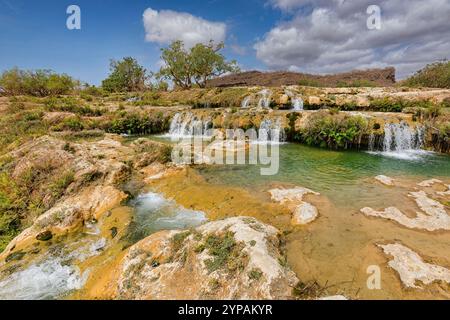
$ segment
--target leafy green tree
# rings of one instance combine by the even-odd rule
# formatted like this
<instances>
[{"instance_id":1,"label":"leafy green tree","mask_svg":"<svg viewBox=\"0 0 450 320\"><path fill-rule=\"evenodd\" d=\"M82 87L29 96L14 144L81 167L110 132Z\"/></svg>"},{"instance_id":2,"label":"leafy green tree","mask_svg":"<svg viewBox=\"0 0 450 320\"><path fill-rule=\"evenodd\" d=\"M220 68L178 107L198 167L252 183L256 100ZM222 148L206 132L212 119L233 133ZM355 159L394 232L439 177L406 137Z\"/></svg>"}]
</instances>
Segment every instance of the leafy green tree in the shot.
<instances>
[{"instance_id":1,"label":"leafy green tree","mask_svg":"<svg viewBox=\"0 0 450 320\"><path fill-rule=\"evenodd\" d=\"M0 77L0 84L9 95L23 95L44 96L64 94L68 94L77 87L78 82L73 79L69 76L65 74L57 74L50 70L23 71L16 68L4 72Z\"/></svg>"},{"instance_id":2,"label":"leafy green tree","mask_svg":"<svg viewBox=\"0 0 450 320\"><path fill-rule=\"evenodd\" d=\"M167 48L162 49L162 53L161 58L164 64L157 75L158 78L166 79L170 80L178 87L185 89L191 88L194 83L202 88L206 86L207 81L212 78L222 75L228 72L238 72L239 70L236 61L227 62L224 57L219 51L225 47L223 43L216 45L211 41L208 45L199 43L189 50L186 50L182 41L175 41Z\"/></svg>"},{"instance_id":3,"label":"leafy green tree","mask_svg":"<svg viewBox=\"0 0 450 320\"><path fill-rule=\"evenodd\" d=\"M112 60L110 64L110 74L107 79L103 80L102 85L103 89L109 92L127 92L140 91L144 89L147 78L148 80L147 72L145 68L138 64L137 60L131 57L125 57L123 60L119 61Z\"/></svg>"},{"instance_id":4,"label":"leafy green tree","mask_svg":"<svg viewBox=\"0 0 450 320\"><path fill-rule=\"evenodd\" d=\"M24 72L18 69L18 68L14 68L6 71L1 75L0 80L0 84L6 92L7 94L14 95L18 95L23 94L24 86L23 82L24 76Z\"/></svg>"},{"instance_id":5,"label":"leafy green tree","mask_svg":"<svg viewBox=\"0 0 450 320\"><path fill-rule=\"evenodd\" d=\"M184 49L184 45L182 41L175 41L167 48L162 49L161 58L164 64L157 75L158 78L171 80L176 86L185 89L189 89L192 85L192 79L193 75L191 67L190 58L189 53Z\"/></svg>"},{"instance_id":6,"label":"leafy green tree","mask_svg":"<svg viewBox=\"0 0 450 320\"><path fill-rule=\"evenodd\" d=\"M193 70L193 75L195 83L202 88L206 87L206 83L209 79L220 76L228 72L233 73L239 72L239 68L237 65L236 61L226 62L225 57L218 52L224 48L223 42L216 46L214 44L212 40L208 45L200 44L202 43L196 45L191 49L190 56L191 69Z\"/></svg>"}]
</instances>

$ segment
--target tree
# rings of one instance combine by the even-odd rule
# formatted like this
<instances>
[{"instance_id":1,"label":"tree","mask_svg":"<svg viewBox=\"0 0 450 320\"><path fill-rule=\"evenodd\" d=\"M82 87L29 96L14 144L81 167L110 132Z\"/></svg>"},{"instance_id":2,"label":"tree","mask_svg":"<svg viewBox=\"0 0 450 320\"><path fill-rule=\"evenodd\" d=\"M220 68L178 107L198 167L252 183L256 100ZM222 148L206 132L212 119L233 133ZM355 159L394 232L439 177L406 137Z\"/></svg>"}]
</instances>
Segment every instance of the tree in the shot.
<instances>
[{"instance_id":1,"label":"tree","mask_svg":"<svg viewBox=\"0 0 450 320\"><path fill-rule=\"evenodd\" d=\"M164 64L157 75L157 77L170 80L178 87L185 89L191 88L193 83L197 84L199 87L204 88L208 79L219 76L228 72L238 72L239 70L236 61L226 62L225 57L218 52L224 48L223 42L216 46L212 41L207 45L199 43L189 50L186 50L182 41L175 41L167 48L162 49L161 59L163 60Z\"/></svg>"},{"instance_id":2,"label":"tree","mask_svg":"<svg viewBox=\"0 0 450 320\"><path fill-rule=\"evenodd\" d=\"M24 71L17 68L12 69L4 72L0 77L0 84L9 95L25 95L42 96L40 97L51 95L66 94L70 93L79 83L66 74L57 74L50 70L46 70Z\"/></svg>"},{"instance_id":3,"label":"tree","mask_svg":"<svg viewBox=\"0 0 450 320\"><path fill-rule=\"evenodd\" d=\"M197 85L203 89L206 85L206 81L214 77L217 77L229 72L234 73L239 72L239 68L237 65L236 61L226 62L224 56L218 52L225 47L223 43L221 43L215 47L212 40L208 45L198 44L191 49L190 57L191 67L193 71L194 79Z\"/></svg>"},{"instance_id":4,"label":"tree","mask_svg":"<svg viewBox=\"0 0 450 320\"><path fill-rule=\"evenodd\" d=\"M175 41L167 48L162 49L161 59L163 60L164 64L157 75L157 78L168 79L174 82L175 86L187 89L192 86L192 71L190 67L190 60L189 53L184 49L184 45L182 41Z\"/></svg>"},{"instance_id":5,"label":"tree","mask_svg":"<svg viewBox=\"0 0 450 320\"><path fill-rule=\"evenodd\" d=\"M137 60L130 57L126 57L120 61L111 60L110 67L111 72L107 79L103 80L102 85L103 89L109 92L125 92L140 91L144 89L146 81L148 78L146 69L138 64Z\"/></svg>"},{"instance_id":6,"label":"tree","mask_svg":"<svg viewBox=\"0 0 450 320\"><path fill-rule=\"evenodd\" d=\"M18 69L18 68L14 68L6 71L1 75L0 80L0 86L2 86L6 93L10 95L18 95L23 94L24 85L23 82L24 76L24 72Z\"/></svg>"}]
</instances>

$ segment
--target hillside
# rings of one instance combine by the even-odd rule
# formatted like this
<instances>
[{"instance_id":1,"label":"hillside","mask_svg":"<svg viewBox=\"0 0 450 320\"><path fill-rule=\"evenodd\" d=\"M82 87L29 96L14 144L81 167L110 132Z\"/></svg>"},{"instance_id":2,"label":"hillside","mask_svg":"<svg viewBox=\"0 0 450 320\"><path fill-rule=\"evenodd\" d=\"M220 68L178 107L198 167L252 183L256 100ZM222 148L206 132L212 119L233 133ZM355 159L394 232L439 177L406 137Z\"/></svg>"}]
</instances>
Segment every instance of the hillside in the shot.
<instances>
[{"instance_id":1,"label":"hillside","mask_svg":"<svg viewBox=\"0 0 450 320\"><path fill-rule=\"evenodd\" d=\"M350 72L330 75L316 75L282 71L276 72L269 72L251 71L228 75L208 81L207 87L222 87L245 86L264 86L271 87L287 85L305 85L325 87L356 86L381 86L383 87L395 85L395 68L390 67L383 69L355 70Z\"/></svg>"}]
</instances>

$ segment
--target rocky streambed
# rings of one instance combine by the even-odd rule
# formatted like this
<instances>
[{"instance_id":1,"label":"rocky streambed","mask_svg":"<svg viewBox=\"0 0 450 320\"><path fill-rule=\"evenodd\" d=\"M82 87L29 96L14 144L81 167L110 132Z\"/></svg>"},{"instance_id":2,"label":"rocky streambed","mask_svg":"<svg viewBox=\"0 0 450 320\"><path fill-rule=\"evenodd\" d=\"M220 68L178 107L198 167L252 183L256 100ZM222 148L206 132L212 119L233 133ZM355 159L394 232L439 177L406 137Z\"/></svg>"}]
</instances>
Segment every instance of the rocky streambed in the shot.
<instances>
[{"instance_id":1,"label":"rocky streambed","mask_svg":"<svg viewBox=\"0 0 450 320\"><path fill-rule=\"evenodd\" d=\"M196 110L174 109L168 134L148 137L123 137L112 134L71 141L56 133L39 137L18 145L2 158L3 180L11 189L7 199L17 201L22 207L7 206L19 212L20 227L12 228L15 233L0 236L8 242L0 256L0 299L312 299L332 297L355 299L410 299L449 298L450 236L448 229L450 162L448 156L422 150L426 143L421 126L410 114L343 112L339 116L343 122L355 116L365 120L370 133L360 139L367 152L327 150L289 143L280 145L279 170L274 176L260 176L260 165L176 165L170 162L172 146L168 138L175 136L191 137L198 122L202 124L202 130L234 128L279 128L286 132L286 141L309 126L311 119L331 111L244 110L236 112L230 109ZM374 271L378 276L374 286L368 284ZM237 150L225 143L215 147ZM269 135L265 137L264 144L272 143Z\"/></svg>"}]
</instances>

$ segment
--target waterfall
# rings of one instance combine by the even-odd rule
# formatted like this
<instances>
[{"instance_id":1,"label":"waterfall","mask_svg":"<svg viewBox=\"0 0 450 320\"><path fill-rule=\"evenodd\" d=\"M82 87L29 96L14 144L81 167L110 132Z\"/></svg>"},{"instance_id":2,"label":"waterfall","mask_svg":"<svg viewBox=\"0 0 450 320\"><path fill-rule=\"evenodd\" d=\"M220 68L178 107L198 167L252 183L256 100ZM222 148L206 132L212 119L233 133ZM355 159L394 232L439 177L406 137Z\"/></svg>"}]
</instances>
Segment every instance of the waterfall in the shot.
<instances>
[{"instance_id":1,"label":"waterfall","mask_svg":"<svg viewBox=\"0 0 450 320\"><path fill-rule=\"evenodd\" d=\"M303 111L303 106L304 104L302 99L298 96L293 98L292 97L292 101L293 109L296 111Z\"/></svg>"},{"instance_id":2,"label":"waterfall","mask_svg":"<svg viewBox=\"0 0 450 320\"><path fill-rule=\"evenodd\" d=\"M270 98L272 93L271 91L267 89L264 89L257 93L261 96L261 97L258 103L258 107L261 108L261 107L265 108L269 108L270 106Z\"/></svg>"},{"instance_id":3,"label":"waterfall","mask_svg":"<svg viewBox=\"0 0 450 320\"><path fill-rule=\"evenodd\" d=\"M196 136L205 136L208 134L208 130L212 128L212 122L209 120L203 121L191 113L176 113L174 117L172 118L169 131L165 136L173 138L186 138Z\"/></svg>"},{"instance_id":4,"label":"waterfall","mask_svg":"<svg viewBox=\"0 0 450 320\"><path fill-rule=\"evenodd\" d=\"M284 129L282 128L280 119L273 121L269 119L264 119L261 123L258 132L258 139L257 143L269 143L267 144L275 143L273 144L279 143L283 143L286 139Z\"/></svg>"},{"instance_id":5,"label":"waterfall","mask_svg":"<svg viewBox=\"0 0 450 320\"><path fill-rule=\"evenodd\" d=\"M368 147L369 152L384 155L390 157L401 159L410 160L420 159L422 155L426 155L427 151L422 150L425 139L425 129L422 125L412 129L407 123L403 121L399 123L385 123L383 140L376 144L376 136L372 134L369 136Z\"/></svg>"},{"instance_id":6,"label":"waterfall","mask_svg":"<svg viewBox=\"0 0 450 320\"><path fill-rule=\"evenodd\" d=\"M251 96L248 96L244 98L241 104L241 108L249 108L251 100Z\"/></svg>"},{"instance_id":7,"label":"waterfall","mask_svg":"<svg viewBox=\"0 0 450 320\"><path fill-rule=\"evenodd\" d=\"M291 103L294 111L303 111L304 109L304 103L300 95L295 94L291 91L289 90L285 90L285 94L291 98Z\"/></svg>"},{"instance_id":8,"label":"waterfall","mask_svg":"<svg viewBox=\"0 0 450 320\"><path fill-rule=\"evenodd\" d=\"M410 128L406 122L402 122L398 124L386 124L384 130L385 132L383 144L383 150L386 152L399 152L415 150L419 150L423 147L424 137L424 129L420 127L414 130Z\"/></svg>"},{"instance_id":9,"label":"waterfall","mask_svg":"<svg viewBox=\"0 0 450 320\"><path fill-rule=\"evenodd\" d=\"M368 144L368 150L373 152L375 149L375 136L372 132L369 137Z\"/></svg>"}]
</instances>

